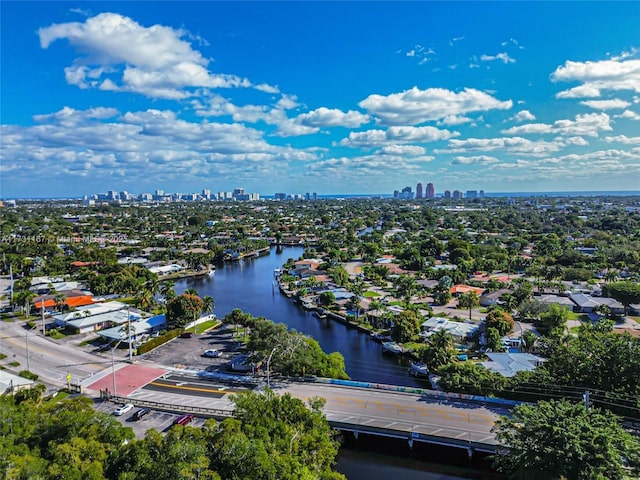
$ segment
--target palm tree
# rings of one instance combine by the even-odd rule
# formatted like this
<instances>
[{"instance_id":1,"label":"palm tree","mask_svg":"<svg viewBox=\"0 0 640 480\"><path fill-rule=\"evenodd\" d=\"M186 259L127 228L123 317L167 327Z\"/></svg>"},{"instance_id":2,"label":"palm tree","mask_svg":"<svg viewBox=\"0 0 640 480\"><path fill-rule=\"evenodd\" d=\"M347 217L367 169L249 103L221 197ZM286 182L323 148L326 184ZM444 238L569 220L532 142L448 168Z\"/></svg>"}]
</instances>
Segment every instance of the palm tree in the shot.
<instances>
[{"instance_id":1,"label":"palm tree","mask_svg":"<svg viewBox=\"0 0 640 480\"><path fill-rule=\"evenodd\" d=\"M174 282L170 281L168 281L161 284L160 289L160 294L164 297L165 301L169 301L170 300L176 296L176 293L174 287Z\"/></svg>"},{"instance_id":2,"label":"palm tree","mask_svg":"<svg viewBox=\"0 0 640 480\"><path fill-rule=\"evenodd\" d=\"M192 287L185 289L184 294L198 296L199 298L199 295L196 289Z\"/></svg>"},{"instance_id":3,"label":"palm tree","mask_svg":"<svg viewBox=\"0 0 640 480\"><path fill-rule=\"evenodd\" d=\"M479 305L479 297L476 291L471 291L460 295L458 301L458 305L463 308L469 308L469 319L471 319L472 311L473 308Z\"/></svg>"},{"instance_id":4,"label":"palm tree","mask_svg":"<svg viewBox=\"0 0 640 480\"><path fill-rule=\"evenodd\" d=\"M209 313L213 312L213 311L215 304L214 298L208 295L202 298L204 306L203 308L203 312L205 313Z\"/></svg>"}]
</instances>

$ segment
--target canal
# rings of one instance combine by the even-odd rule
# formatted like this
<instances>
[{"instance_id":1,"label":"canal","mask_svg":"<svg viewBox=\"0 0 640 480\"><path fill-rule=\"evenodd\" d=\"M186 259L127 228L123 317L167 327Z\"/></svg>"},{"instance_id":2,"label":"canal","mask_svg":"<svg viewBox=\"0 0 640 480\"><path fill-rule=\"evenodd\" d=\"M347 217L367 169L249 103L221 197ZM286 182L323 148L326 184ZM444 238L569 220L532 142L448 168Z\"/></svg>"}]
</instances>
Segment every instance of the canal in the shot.
<instances>
[{"instance_id":1,"label":"canal","mask_svg":"<svg viewBox=\"0 0 640 480\"><path fill-rule=\"evenodd\" d=\"M368 335L331 320L320 320L299 306L291 299L281 294L274 282L274 269L279 268L290 258L298 259L304 249L300 247L284 247L280 249L272 248L269 255L232 262L226 262L218 267L214 275L210 277L183 280L176 282L175 289L178 294L188 288L195 288L201 296L209 295L213 297L215 302L214 313L220 318L237 308L256 316L261 316L273 321L286 324L291 328L310 336L318 341L324 351L329 352L339 351L344 356L347 373L353 380L369 382L428 388L428 381L416 379L408 374L408 361L400 357L382 353L381 345L370 339Z\"/></svg>"},{"instance_id":2,"label":"canal","mask_svg":"<svg viewBox=\"0 0 640 480\"><path fill-rule=\"evenodd\" d=\"M366 335L337 322L318 319L300 307L291 299L281 294L274 282L274 270L281 267L289 258L298 259L305 249L298 247L284 247L280 249L272 248L269 255L232 262L227 262L218 266L214 276L177 281L174 288L178 294L189 288L195 288L201 296L211 295L215 302L214 312L220 319L237 307L255 316L261 316L276 322L286 323L291 328L315 338L326 352L339 351L344 356L347 373L353 380L428 388L428 382L416 379L408 374L408 365L406 359L383 354L380 344L372 340ZM422 462L404 457L385 456L378 452L374 454L360 449L341 449L335 468L346 475L349 480L383 480L400 476L407 480L419 479L426 480L451 480L467 478L484 478L485 473L467 469L465 464L454 468L454 472L449 471L457 462L451 462L441 458L438 462L448 463L448 466Z\"/></svg>"}]
</instances>

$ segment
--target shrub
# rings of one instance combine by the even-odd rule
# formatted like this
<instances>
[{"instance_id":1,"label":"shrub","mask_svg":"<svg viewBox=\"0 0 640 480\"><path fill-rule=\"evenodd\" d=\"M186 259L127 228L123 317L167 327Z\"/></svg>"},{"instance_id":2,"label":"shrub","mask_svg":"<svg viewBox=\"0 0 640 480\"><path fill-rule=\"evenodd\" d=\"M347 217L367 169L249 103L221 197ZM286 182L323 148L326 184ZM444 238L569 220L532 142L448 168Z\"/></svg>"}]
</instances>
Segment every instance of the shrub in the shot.
<instances>
[{"instance_id":1,"label":"shrub","mask_svg":"<svg viewBox=\"0 0 640 480\"><path fill-rule=\"evenodd\" d=\"M152 339L139 346L137 349L137 354L141 354L146 353L167 342L172 339L177 337L182 331L182 329L173 329L162 335Z\"/></svg>"},{"instance_id":2,"label":"shrub","mask_svg":"<svg viewBox=\"0 0 640 480\"><path fill-rule=\"evenodd\" d=\"M39 377L38 375L28 370L24 370L20 372L19 371L19 376L27 379L36 381Z\"/></svg>"}]
</instances>

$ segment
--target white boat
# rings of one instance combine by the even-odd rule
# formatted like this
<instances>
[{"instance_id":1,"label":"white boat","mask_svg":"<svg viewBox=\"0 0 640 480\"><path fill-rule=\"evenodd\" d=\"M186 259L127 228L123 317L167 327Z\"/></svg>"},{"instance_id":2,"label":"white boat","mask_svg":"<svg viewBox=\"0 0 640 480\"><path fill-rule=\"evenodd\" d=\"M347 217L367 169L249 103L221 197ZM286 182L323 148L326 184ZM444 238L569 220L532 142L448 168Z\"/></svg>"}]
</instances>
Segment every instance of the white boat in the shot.
<instances>
[{"instance_id":1,"label":"white boat","mask_svg":"<svg viewBox=\"0 0 640 480\"><path fill-rule=\"evenodd\" d=\"M403 347L397 343L395 342L383 342L382 345L383 352L387 352L393 354L401 354L405 351Z\"/></svg>"},{"instance_id":2,"label":"white boat","mask_svg":"<svg viewBox=\"0 0 640 480\"><path fill-rule=\"evenodd\" d=\"M409 373L414 376L419 377L427 377L428 379L429 373L428 367L424 364L423 363L411 362L410 364Z\"/></svg>"}]
</instances>

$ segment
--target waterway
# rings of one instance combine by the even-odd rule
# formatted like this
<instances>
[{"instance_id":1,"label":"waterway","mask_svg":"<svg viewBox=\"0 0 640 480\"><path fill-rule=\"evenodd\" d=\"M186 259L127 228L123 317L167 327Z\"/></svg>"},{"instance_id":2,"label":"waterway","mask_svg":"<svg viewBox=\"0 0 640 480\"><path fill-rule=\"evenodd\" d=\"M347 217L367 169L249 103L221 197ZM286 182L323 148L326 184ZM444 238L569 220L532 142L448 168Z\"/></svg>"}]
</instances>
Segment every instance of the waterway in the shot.
<instances>
[{"instance_id":1,"label":"waterway","mask_svg":"<svg viewBox=\"0 0 640 480\"><path fill-rule=\"evenodd\" d=\"M220 264L212 277L186 279L176 282L175 289L178 294L188 288L195 288L201 296L211 295L215 302L214 312L220 319L236 307L255 316L261 316L273 321L286 324L291 328L310 336L318 341L324 351L329 352L339 351L344 356L347 373L352 380L428 388L428 382L408 375L408 359L382 353L381 344L370 339L368 335L331 320L320 320L288 298L280 293L274 281L274 269L279 268L290 258L297 259L304 252L302 247L284 247L280 249L272 248L269 255Z\"/></svg>"},{"instance_id":2,"label":"waterway","mask_svg":"<svg viewBox=\"0 0 640 480\"><path fill-rule=\"evenodd\" d=\"M369 382L428 388L428 382L416 379L408 374L408 365L406 359L382 353L381 345L364 334L337 322L318 319L300 307L291 299L281 294L274 280L274 270L281 267L289 258L298 259L303 252L303 247L284 247L279 249L272 248L268 255L218 265L214 276L180 280L175 283L175 290L179 294L188 288L195 288L201 296L211 295L215 302L214 313L221 318L236 308L255 315L286 324L291 328L315 338L326 352L340 351L344 356L347 374L354 380ZM341 451L336 468L347 476L349 480L375 480L398 476L407 480L420 479L424 480L445 479L481 478L463 467L454 475L442 474L442 469L435 465L418 462L406 458L384 457L363 451L350 449Z\"/></svg>"}]
</instances>

